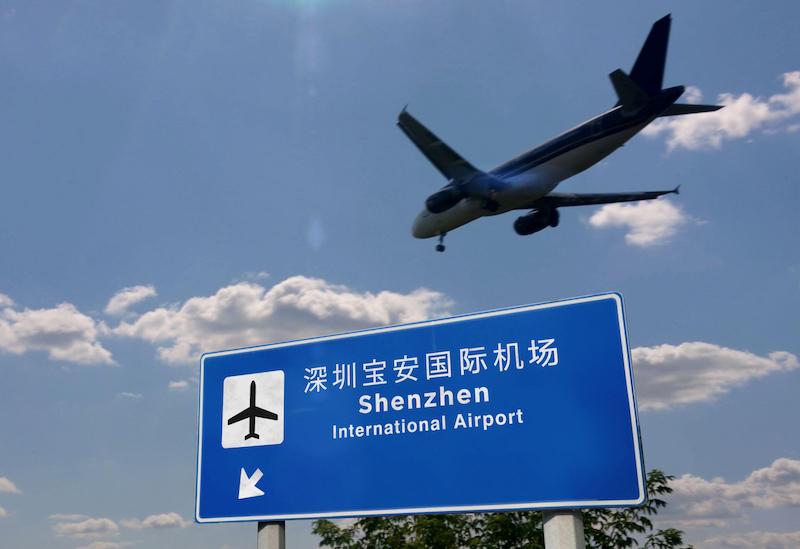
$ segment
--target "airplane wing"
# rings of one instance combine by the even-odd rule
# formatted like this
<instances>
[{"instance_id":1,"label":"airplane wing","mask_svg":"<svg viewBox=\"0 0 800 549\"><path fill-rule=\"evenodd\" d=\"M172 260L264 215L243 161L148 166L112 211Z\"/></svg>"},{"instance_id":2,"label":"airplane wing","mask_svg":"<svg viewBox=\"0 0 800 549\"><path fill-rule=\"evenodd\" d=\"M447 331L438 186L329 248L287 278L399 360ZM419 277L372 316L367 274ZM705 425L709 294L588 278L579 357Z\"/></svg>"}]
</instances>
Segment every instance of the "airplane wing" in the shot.
<instances>
[{"instance_id":1,"label":"airplane wing","mask_svg":"<svg viewBox=\"0 0 800 549\"><path fill-rule=\"evenodd\" d=\"M252 406L231 417L228 421L228 425L253 417L259 417L267 419L276 420L278 419L277 414L260 408Z\"/></svg>"},{"instance_id":2,"label":"airplane wing","mask_svg":"<svg viewBox=\"0 0 800 549\"><path fill-rule=\"evenodd\" d=\"M400 128L413 143L442 174L447 180L464 180L480 172L473 166L423 125L404 109L398 117L397 124Z\"/></svg>"},{"instance_id":3,"label":"airplane wing","mask_svg":"<svg viewBox=\"0 0 800 549\"><path fill-rule=\"evenodd\" d=\"M254 416L264 418L266 419L277 420L278 418L277 414L257 407L253 408L250 408L251 412L251 415L256 415Z\"/></svg>"},{"instance_id":4,"label":"airplane wing","mask_svg":"<svg viewBox=\"0 0 800 549\"><path fill-rule=\"evenodd\" d=\"M228 421L228 425L247 419L251 416L251 409L249 408L231 417Z\"/></svg>"},{"instance_id":5,"label":"airplane wing","mask_svg":"<svg viewBox=\"0 0 800 549\"><path fill-rule=\"evenodd\" d=\"M653 191L618 193L587 193L583 194L561 193L551 193L537 200L532 204L526 207L540 209L545 209L574 206L594 205L654 199L667 194L679 194L679 186L674 189L666 191Z\"/></svg>"}]
</instances>

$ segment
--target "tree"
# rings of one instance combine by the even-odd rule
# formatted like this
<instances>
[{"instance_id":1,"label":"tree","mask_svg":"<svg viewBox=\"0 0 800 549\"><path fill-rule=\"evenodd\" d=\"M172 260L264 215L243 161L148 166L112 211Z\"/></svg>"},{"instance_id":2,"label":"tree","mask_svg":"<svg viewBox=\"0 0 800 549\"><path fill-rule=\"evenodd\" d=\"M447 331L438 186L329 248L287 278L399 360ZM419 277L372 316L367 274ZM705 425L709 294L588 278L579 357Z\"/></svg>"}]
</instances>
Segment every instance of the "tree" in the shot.
<instances>
[{"instance_id":1,"label":"tree","mask_svg":"<svg viewBox=\"0 0 800 549\"><path fill-rule=\"evenodd\" d=\"M361 518L349 525L338 525L329 520L317 520L313 526L313 532L321 538L321 546L336 549L423 549L433 547L445 549L477 548L496 549L544 549L542 513L537 511L446 515L419 515ZM648 502L640 508L603 509L590 509L582 512L587 548L610 549L641 547L645 549L692 549L684 544L682 531L671 528L665 530L655 529L651 519L668 504L663 497L672 492L668 482L674 478L654 469L647 476Z\"/></svg>"}]
</instances>

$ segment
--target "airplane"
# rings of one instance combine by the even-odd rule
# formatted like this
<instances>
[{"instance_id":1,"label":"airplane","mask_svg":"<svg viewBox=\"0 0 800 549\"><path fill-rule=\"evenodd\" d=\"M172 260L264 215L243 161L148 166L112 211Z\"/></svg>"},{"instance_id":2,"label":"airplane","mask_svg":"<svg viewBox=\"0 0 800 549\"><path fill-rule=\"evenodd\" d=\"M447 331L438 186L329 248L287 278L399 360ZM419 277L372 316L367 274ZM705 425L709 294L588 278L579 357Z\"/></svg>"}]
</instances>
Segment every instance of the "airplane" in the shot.
<instances>
[{"instance_id":1,"label":"airplane","mask_svg":"<svg viewBox=\"0 0 800 549\"><path fill-rule=\"evenodd\" d=\"M252 438L259 439L259 435L255 433L255 421L257 417L273 420L278 420L278 415L272 412L263 409L256 406L256 382L251 380L250 389L250 404L248 408L240 412L228 419L228 426L245 419L249 419L249 432L244 438L244 441Z\"/></svg>"},{"instance_id":2,"label":"airplane","mask_svg":"<svg viewBox=\"0 0 800 549\"><path fill-rule=\"evenodd\" d=\"M535 148L487 172L477 169L417 120L404 108L398 116L397 125L448 181L444 187L426 199L424 208L412 225L412 236L422 239L439 236L436 251L444 252L444 237L448 232L482 217L498 215L513 210L531 210L514 221L514 228L518 235L529 235L559 224L559 208L655 199L666 194L679 194L679 186L671 190L615 193L591 193L581 194L552 192L559 183L589 168L612 153L658 117L694 114L717 111L723 106L675 103L685 90L684 85L661 89L671 21L669 14L654 23L629 74L618 68L608 75L619 99L613 108Z\"/></svg>"}]
</instances>

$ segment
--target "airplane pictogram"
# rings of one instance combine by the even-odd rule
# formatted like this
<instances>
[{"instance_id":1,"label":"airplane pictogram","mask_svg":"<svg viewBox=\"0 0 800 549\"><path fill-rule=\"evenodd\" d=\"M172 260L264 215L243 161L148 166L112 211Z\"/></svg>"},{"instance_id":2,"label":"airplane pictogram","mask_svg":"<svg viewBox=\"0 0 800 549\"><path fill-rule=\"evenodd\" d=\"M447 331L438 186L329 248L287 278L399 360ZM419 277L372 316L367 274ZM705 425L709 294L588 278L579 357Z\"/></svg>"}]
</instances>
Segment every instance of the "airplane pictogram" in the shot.
<instances>
[{"instance_id":1,"label":"airplane pictogram","mask_svg":"<svg viewBox=\"0 0 800 549\"><path fill-rule=\"evenodd\" d=\"M250 403L249 407L228 419L227 424L231 425L245 419L249 419L249 433L244 436L244 441L252 438L259 439L259 435L255 431L256 417L273 420L278 420L278 415L272 412L256 406L256 383L254 379L250 385Z\"/></svg>"}]
</instances>

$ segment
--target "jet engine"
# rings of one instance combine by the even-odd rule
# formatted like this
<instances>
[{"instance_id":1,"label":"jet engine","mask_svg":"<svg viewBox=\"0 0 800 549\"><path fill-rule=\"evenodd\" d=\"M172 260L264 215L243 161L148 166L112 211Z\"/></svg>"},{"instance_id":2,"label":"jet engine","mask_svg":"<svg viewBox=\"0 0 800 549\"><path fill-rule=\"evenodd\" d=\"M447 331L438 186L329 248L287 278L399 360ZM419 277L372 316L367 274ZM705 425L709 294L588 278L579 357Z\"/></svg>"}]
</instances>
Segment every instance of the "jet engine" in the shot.
<instances>
[{"instance_id":1,"label":"jet engine","mask_svg":"<svg viewBox=\"0 0 800 549\"><path fill-rule=\"evenodd\" d=\"M526 215L517 218L514 223L514 230L520 235L529 235L541 231L549 226L556 227L559 222L559 212L555 209L549 210L536 210Z\"/></svg>"},{"instance_id":2,"label":"jet engine","mask_svg":"<svg viewBox=\"0 0 800 549\"><path fill-rule=\"evenodd\" d=\"M452 186L448 186L428 197L425 202L427 210L435 214L441 213L453 207L464 197L461 190Z\"/></svg>"}]
</instances>

